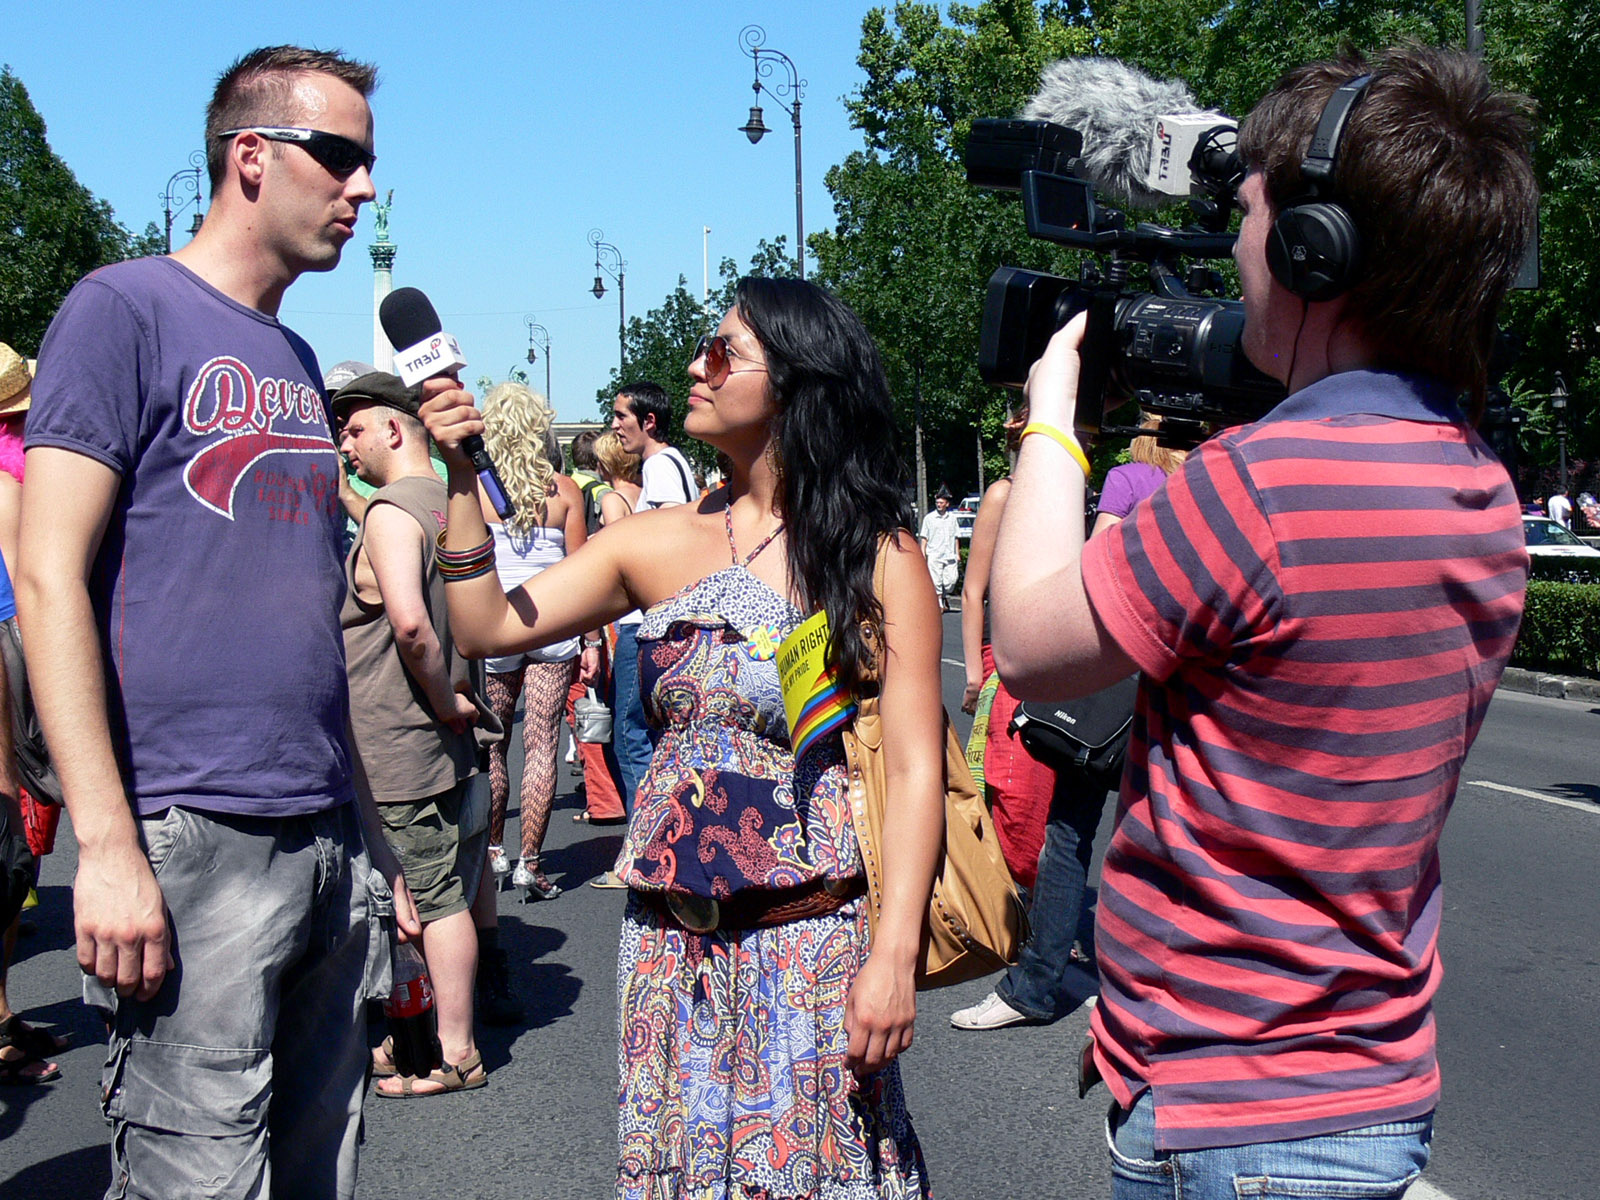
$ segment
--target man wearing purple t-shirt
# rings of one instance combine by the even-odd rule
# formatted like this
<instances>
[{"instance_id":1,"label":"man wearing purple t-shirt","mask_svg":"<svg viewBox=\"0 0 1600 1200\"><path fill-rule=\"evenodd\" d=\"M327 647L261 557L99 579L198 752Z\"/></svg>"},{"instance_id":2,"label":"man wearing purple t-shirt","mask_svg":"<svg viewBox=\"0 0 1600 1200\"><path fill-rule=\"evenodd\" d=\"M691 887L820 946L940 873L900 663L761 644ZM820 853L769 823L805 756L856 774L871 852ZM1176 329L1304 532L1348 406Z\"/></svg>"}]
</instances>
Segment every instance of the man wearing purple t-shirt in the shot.
<instances>
[{"instance_id":1,"label":"man wearing purple t-shirt","mask_svg":"<svg viewBox=\"0 0 1600 1200\"><path fill-rule=\"evenodd\" d=\"M80 847L74 914L86 998L113 1017L102 1104L114 1128L112 1196L352 1196L366 1059L362 1013L368 944L369 865L352 786L341 630L339 463L314 353L275 318L285 290L302 272L332 270L372 189L374 68L333 54L276 46L248 54L221 76L206 116L212 206L195 240L174 255L108 266L78 283L43 342L29 423L18 599L35 693ZM370 839L374 862L393 884L402 927L416 928L403 883L379 839Z\"/></svg>"}]
</instances>

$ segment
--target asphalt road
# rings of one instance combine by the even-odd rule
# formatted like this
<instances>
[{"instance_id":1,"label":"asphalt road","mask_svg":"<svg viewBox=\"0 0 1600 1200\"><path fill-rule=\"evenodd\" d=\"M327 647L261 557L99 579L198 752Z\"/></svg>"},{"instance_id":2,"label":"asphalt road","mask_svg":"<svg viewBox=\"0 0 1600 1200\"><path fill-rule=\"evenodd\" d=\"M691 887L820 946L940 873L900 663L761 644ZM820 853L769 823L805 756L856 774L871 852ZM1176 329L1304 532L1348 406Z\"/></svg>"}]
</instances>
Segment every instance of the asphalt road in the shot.
<instances>
[{"instance_id":1,"label":"asphalt road","mask_svg":"<svg viewBox=\"0 0 1600 1200\"><path fill-rule=\"evenodd\" d=\"M1600 1156L1592 1131L1600 1114L1600 1051L1594 1034L1600 998L1595 919L1600 845L1600 707L1501 692L1491 709L1444 837L1446 905L1442 942L1447 974L1436 1005L1445 1085L1427 1184L1454 1200L1593 1196ZM511 892L501 893L502 935L532 1014L525 1028L485 1032L479 1041L492 1076L486 1089L437 1099L369 1102L360 1194L364 1197L596 1198L612 1195L614 1175L615 944L623 896L584 887L613 857L618 833L572 823L575 805L564 780L545 855L546 870L568 891L553 902L526 906ZM936 1192L945 1200L1014 1196L1077 1198L1106 1195L1109 1177L1100 1129L1107 1093L1077 1100L1071 1065L1087 1021L1081 1008L1053 1026L964 1034L948 1027L948 1013L982 997L991 981L924 995L915 1046L903 1059L908 1098ZM76 1200L101 1194L107 1180L106 1131L96 1108L101 1039L79 996L70 933L71 834L66 828L45 868L37 934L20 942L11 980L12 1002L34 1020L73 1031L75 1046L61 1057L64 1079L45 1087L0 1089L0 1200ZM954 713L961 685L956 616L946 617L945 698Z\"/></svg>"}]
</instances>

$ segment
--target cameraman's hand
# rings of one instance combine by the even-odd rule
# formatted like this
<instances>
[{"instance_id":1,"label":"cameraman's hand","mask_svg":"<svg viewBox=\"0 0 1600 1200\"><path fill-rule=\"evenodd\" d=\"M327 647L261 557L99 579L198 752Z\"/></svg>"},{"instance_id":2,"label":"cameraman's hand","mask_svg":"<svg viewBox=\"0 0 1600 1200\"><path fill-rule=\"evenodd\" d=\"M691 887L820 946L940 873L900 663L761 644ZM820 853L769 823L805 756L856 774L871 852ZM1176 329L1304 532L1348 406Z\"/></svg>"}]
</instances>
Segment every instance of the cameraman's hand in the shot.
<instances>
[{"instance_id":1,"label":"cameraman's hand","mask_svg":"<svg viewBox=\"0 0 1600 1200\"><path fill-rule=\"evenodd\" d=\"M1029 405L1029 420L1052 425L1069 432L1074 429L1080 368L1080 353L1085 337L1088 312L1079 314L1052 337L1045 351L1030 369L1024 393Z\"/></svg>"}]
</instances>

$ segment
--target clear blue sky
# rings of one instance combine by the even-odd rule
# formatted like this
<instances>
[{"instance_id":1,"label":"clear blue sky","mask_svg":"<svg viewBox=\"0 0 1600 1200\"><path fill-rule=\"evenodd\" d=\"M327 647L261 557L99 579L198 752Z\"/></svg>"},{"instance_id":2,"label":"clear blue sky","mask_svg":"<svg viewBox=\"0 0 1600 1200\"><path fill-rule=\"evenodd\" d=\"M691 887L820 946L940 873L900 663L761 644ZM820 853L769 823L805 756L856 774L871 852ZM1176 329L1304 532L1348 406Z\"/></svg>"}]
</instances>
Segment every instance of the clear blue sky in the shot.
<instances>
[{"instance_id":1,"label":"clear blue sky","mask_svg":"<svg viewBox=\"0 0 1600 1200\"><path fill-rule=\"evenodd\" d=\"M833 224L823 173L862 143L841 102L856 86L862 0L818 0L805 4L682 2L615 4L472 2L466 4L192 3L158 0L142 5L33 0L9 6L1 57L23 82L47 125L51 145L87 187L136 232L161 216L161 192L201 143L204 107L218 73L247 49L282 41L338 49L379 64L383 81L374 97L378 189L395 191L390 235L399 247L394 283L426 290L469 359L468 377L500 377L526 357L529 312L552 333L553 399L561 419L591 418L594 394L617 359L617 302L612 280L603 301L591 297L594 255L585 234L598 226L626 257L629 317L659 304L682 273L696 291L702 280L702 227L708 225L712 276L723 255L746 264L759 238L794 232L793 137L789 118L769 99L763 99L770 135L753 147L739 131L751 102L752 65L737 42L743 24L763 24L769 47L788 53L808 81L803 102L806 229L813 232ZM335 272L304 276L288 293L280 316L310 340L324 364L371 355L371 208ZM192 208L174 226L174 245L184 241ZM532 379L543 388L542 360Z\"/></svg>"}]
</instances>

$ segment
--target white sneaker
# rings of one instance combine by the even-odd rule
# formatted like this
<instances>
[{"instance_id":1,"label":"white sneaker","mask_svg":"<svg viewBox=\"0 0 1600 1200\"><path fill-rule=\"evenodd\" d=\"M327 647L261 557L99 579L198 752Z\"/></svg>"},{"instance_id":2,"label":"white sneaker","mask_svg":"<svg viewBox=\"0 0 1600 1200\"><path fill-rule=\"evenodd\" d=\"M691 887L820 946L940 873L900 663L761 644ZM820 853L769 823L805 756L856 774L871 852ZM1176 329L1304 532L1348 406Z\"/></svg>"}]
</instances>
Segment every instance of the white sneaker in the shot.
<instances>
[{"instance_id":1,"label":"white sneaker","mask_svg":"<svg viewBox=\"0 0 1600 1200\"><path fill-rule=\"evenodd\" d=\"M578 760L575 741L569 738L564 761L569 765L577 763Z\"/></svg>"},{"instance_id":2,"label":"white sneaker","mask_svg":"<svg viewBox=\"0 0 1600 1200\"><path fill-rule=\"evenodd\" d=\"M1028 1017L1015 1009L992 991L985 999L974 1005L951 1014L950 1022L953 1027L966 1030L991 1030L1029 1021Z\"/></svg>"},{"instance_id":3,"label":"white sneaker","mask_svg":"<svg viewBox=\"0 0 1600 1200\"><path fill-rule=\"evenodd\" d=\"M490 845L488 849L489 866L496 877L501 877L511 872L512 866L509 859L501 845Z\"/></svg>"}]
</instances>

